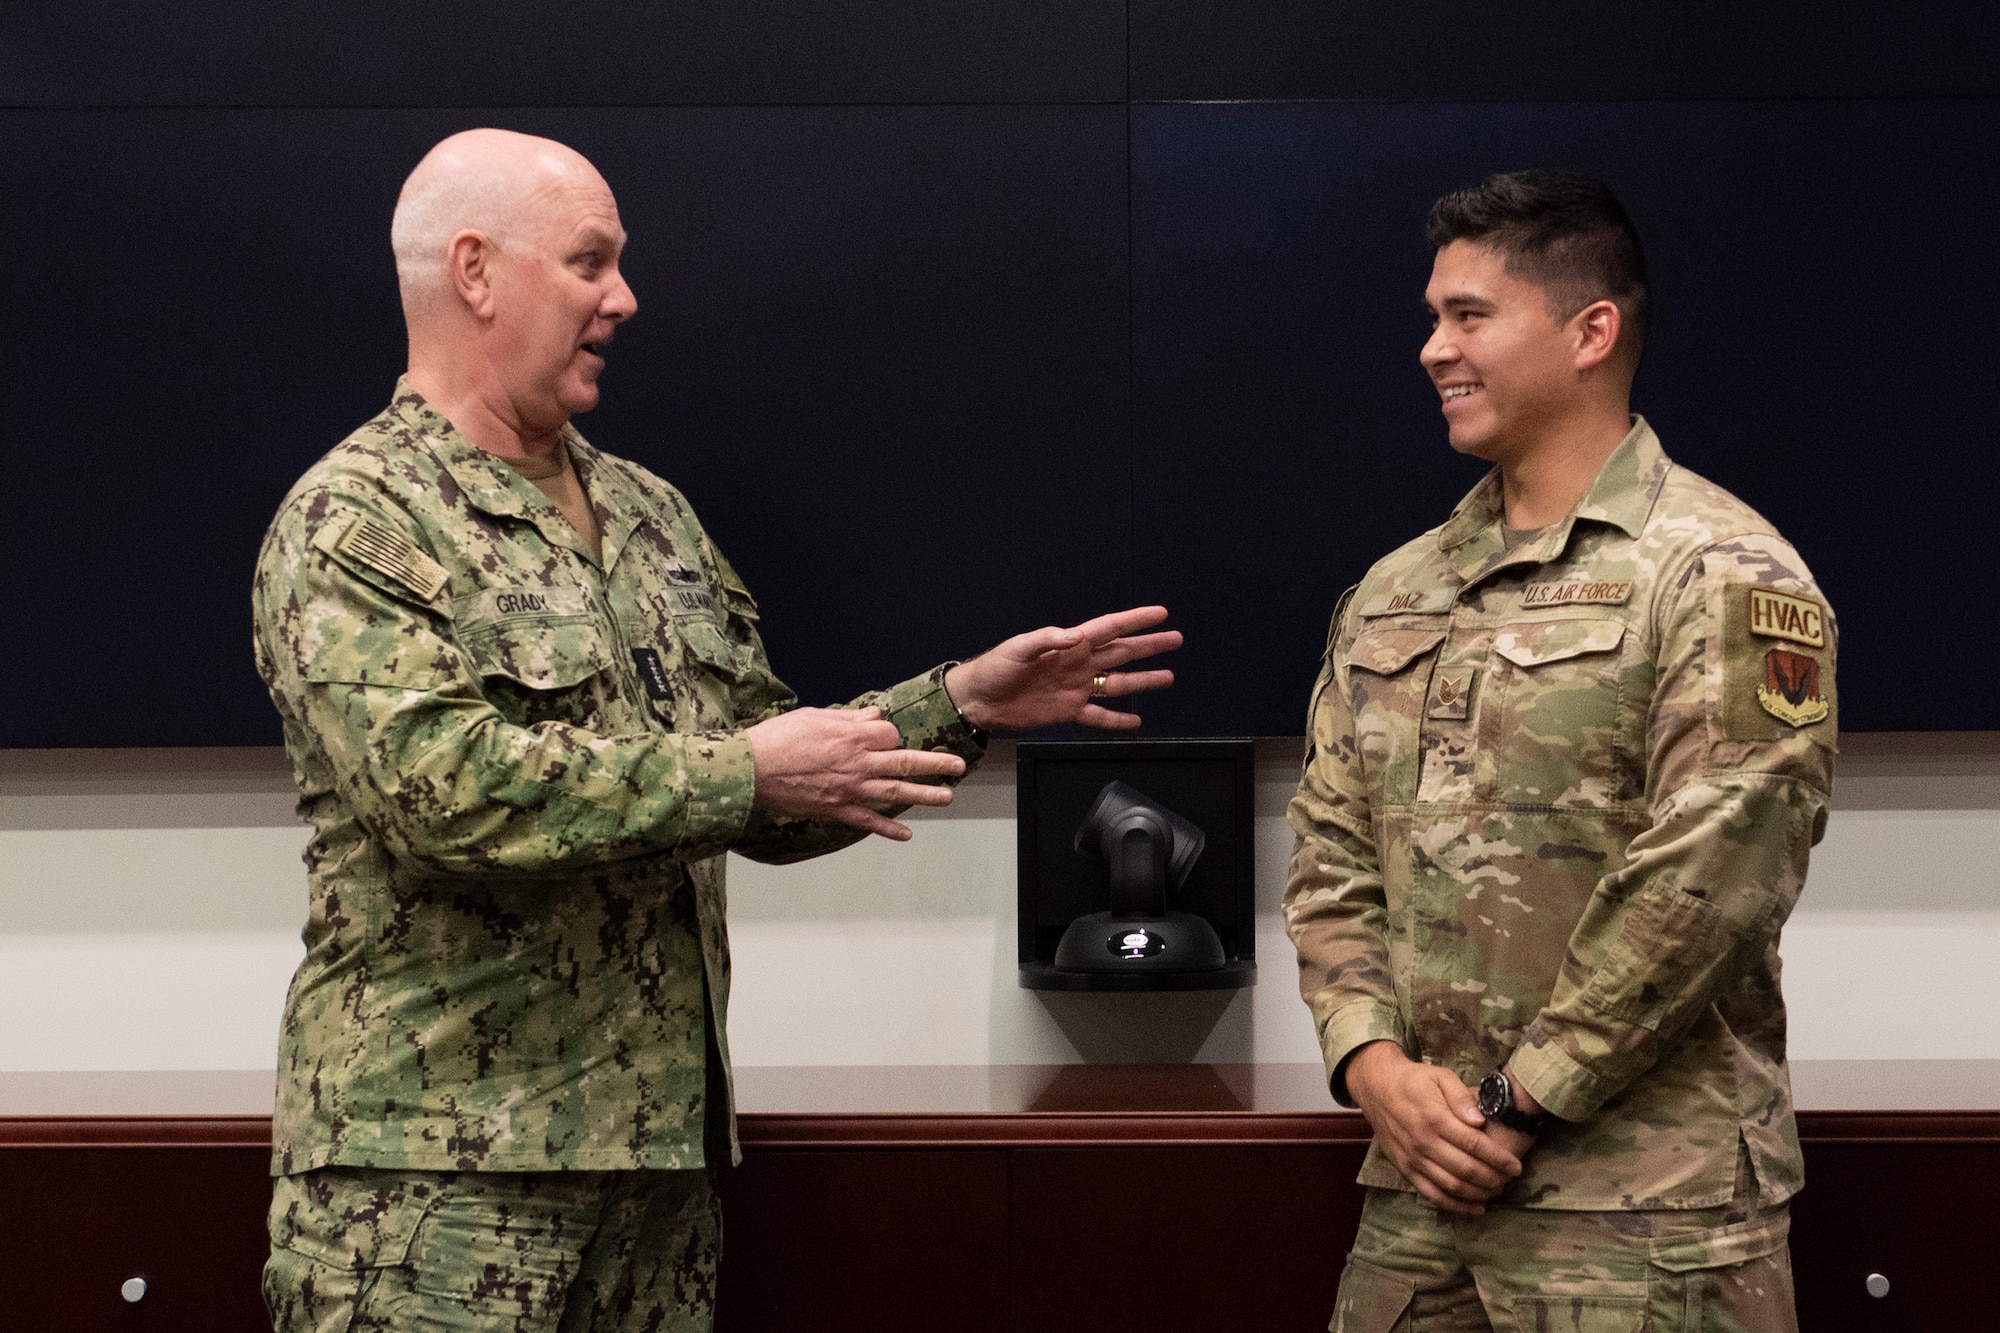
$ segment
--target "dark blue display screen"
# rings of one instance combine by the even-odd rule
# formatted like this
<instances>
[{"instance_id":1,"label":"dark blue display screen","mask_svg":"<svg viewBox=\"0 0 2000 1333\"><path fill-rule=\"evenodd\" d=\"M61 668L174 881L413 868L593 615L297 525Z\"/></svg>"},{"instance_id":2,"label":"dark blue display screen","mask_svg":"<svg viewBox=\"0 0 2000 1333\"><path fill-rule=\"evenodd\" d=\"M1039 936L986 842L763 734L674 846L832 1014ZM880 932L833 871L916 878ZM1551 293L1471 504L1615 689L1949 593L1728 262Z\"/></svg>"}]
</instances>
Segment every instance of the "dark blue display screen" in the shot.
<instances>
[{"instance_id":1,"label":"dark blue display screen","mask_svg":"<svg viewBox=\"0 0 2000 1333\"><path fill-rule=\"evenodd\" d=\"M1941 685L1996 646L1972 580L1994 503L1996 359L1986 344L2000 109L1979 101L1151 104L626 106L562 110L182 107L0 109L0 367L0 746L268 744L276 721L251 668L248 587L257 542L279 498L304 467L386 402L403 355L387 225L399 181L430 142L458 127L494 122L570 140L600 164L623 206L640 316L620 335L587 436L680 484L759 598L776 669L811 703L834 702L1032 626L1140 601L1165 601L1188 636L1174 692L1141 705L1151 735L1297 734L1335 600L1379 555L1441 521L1480 469L1449 453L1417 352L1426 334L1424 212L1437 193L1502 168L1565 162L1600 172L1622 192L1648 244L1657 312L1635 398L1673 456L1750 501L1797 543L1840 615L1842 720L1852 729L2000 728L1994 692Z\"/></svg>"},{"instance_id":2,"label":"dark blue display screen","mask_svg":"<svg viewBox=\"0 0 2000 1333\"><path fill-rule=\"evenodd\" d=\"M1971 592L1982 532L2000 508L1994 414L2000 366L1980 332L1996 295L1991 239L2000 193L1989 159L2000 117L1992 104L1859 102L1449 105L1320 103L1140 107L1134 130L1136 566L1156 571L1191 639L1182 664L1190 683L1151 711L1169 730L1201 730L1218 714L1245 732L1297 733L1334 602L1374 559L1441 522L1482 469L1447 450L1436 395L1416 358L1430 326L1420 298L1432 258L1421 225L1435 196L1494 171L1547 163L1585 167L1614 183L1647 243L1655 315L1634 399L1674 458L1731 490L1768 516L1800 549L1840 616L1843 724L1861 731L2000 727L2000 699L1930 683L1944 663L1990 658L2000 637Z\"/></svg>"}]
</instances>

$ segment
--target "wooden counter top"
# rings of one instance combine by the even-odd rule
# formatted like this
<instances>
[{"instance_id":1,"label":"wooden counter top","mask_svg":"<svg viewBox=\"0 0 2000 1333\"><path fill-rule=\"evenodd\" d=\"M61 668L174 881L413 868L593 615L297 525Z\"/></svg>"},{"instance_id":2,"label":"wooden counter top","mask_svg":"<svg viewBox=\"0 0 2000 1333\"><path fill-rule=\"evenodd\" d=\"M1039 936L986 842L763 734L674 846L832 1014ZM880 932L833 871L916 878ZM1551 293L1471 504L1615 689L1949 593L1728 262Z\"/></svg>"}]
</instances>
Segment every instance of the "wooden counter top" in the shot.
<instances>
[{"instance_id":1,"label":"wooden counter top","mask_svg":"<svg viewBox=\"0 0 2000 1333\"><path fill-rule=\"evenodd\" d=\"M1062 1145L1263 1145L1363 1142L1370 1135L1364 1118L1333 1104L1318 1065L1274 1064L829 1067L747 1067L736 1070L743 1142L759 1148ZM0 1073L0 1146L249 1146L268 1144L272 1076L252 1071L138 1071L116 1072ZM2000 1141L2000 1061L1909 1061L1905 1062L1799 1062L1793 1066L1804 1137L1853 1142L1916 1138L1933 1141Z\"/></svg>"}]
</instances>

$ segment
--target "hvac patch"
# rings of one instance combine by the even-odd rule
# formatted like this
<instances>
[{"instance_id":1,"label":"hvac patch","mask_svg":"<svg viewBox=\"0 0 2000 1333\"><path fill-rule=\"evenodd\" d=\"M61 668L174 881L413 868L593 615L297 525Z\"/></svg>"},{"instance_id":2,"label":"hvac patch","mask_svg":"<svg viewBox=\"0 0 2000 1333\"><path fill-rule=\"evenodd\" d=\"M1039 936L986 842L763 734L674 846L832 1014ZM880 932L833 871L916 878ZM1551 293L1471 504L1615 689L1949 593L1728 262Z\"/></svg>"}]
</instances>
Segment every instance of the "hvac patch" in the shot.
<instances>
[{"instance_id":1,"label":"hvac patch","mask_svg":"<svg viewBox=\"0 0 2000 1333\"><path fill-rule=\"evenodd\" d=\"M1820 693L1818 660L1786 649L1773 648L1764 656L1765 678L1757 690L1758 701L1767 712L1794 727L1808 726L1825 720L1830 711L1830 704Z\"/></svg>"},{"instance_id":2,"label":"hvac patch","mask_svg":"<svg viewBox=\"0 0 2000 1333\"><path fill-rule=\"evenodd\" d=\"M1734 581L1724 586L1711 608L1721 612L1721 674L1719 697L1722 736L1732 741L1765 742L1804 736L1830 749L1836 744L1838 703L1834 664L1835 634L1824 604L1815 597Z\"/></svg>"}]
</instances>

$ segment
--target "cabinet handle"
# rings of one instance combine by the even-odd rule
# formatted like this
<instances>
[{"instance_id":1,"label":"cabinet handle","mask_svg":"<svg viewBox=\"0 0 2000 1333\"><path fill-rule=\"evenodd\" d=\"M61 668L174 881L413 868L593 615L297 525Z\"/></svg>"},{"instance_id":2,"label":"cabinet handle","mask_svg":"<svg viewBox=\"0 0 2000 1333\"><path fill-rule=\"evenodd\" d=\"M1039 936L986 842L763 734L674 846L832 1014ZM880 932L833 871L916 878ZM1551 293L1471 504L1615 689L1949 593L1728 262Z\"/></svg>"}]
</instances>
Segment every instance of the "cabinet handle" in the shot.
<instances>
[{"instance_id":1,"label":"cabinet handle","mask_svg":"<svg viewBox=\"0 0 2000 1333\"><path fill-rule=\"evenodd\" d=\"M1865 1280L1866 1290L1871 1297L1880 1298L1886 1297L1889 1293L1891 1286L1889 1279L1881 1273L1870 1273Z\"/></svg>"},{"instance_id":2,"label":"cabinet handle","mask_svg":"<svg viewBox=\"0 0 2000 1333\"><path fill-rule=\"evenodd\" d=\"M148 1285L144 1277L132 1277L124 1281L120 1287L120 1294L127 1303L135 1303L141 1300L147 1293Z\"/></svg>"}]
</instances>

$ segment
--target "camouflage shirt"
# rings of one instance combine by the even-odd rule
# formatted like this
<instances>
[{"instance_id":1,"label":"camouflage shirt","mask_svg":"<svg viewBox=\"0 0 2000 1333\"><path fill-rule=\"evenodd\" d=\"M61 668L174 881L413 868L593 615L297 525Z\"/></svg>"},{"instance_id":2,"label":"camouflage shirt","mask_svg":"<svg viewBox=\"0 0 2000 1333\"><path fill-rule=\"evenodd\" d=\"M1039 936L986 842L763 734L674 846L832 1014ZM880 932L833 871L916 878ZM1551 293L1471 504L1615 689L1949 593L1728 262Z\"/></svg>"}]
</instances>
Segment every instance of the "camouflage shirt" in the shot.
<instances>
[{"instance_id":1,"label":"camouflage shirt","mask_svg":"<svg viewBox=\"0 0 2000 1333\"><path fill-rule=\"evenodd\" d=\"M1637 421L1572 514L1509 551L1503 538L1499 475L1490 473L1443 525L1381 560L1341 604L1311 708L1308 759L1288 816L1298 836L1284 907L1330 1075L1359 1044L1382 1038L1472 1084L1504 1063L1554 1116L1502 1203L1569 1209L1698 1208L1728 1201L1741 1142L1767 1200L1788 1198L1803 1182L1785 1054L1777 943L1825 824L1836 744L1833 620L1803 561L1766 521L1734 497L1669 461L1644 421ZM1364 1165L1362 1183L1408 1188L1378 1146Z\"/></svg>"},{"instance_id":2,"label":"camouflage shirt","mask_svg":"<svg viewBox=\"0 0 2000 1333\"><path fill-rule=\"evenodd\" d=\"M254 593L256 661L280 713L310 838L307 954L291 985L283 1018L272 1168L284 1174L335 1164L391 1168L504 1170L682 1168L704 1165L704 1120L732 1110L706 1104L705 999L722 1039L729 975L722 852L786 861L833 850L862 836L844 825L778 819L753 809L753 758L742 728L794 705L794 695L772 675L759 637L757 605L674 489L640 467L592 449L569 428L563 436L602 529L602 562L534 484L465 439L403 382L389 407L314 465L283 501L259 555ZM942 668L857 703L880 705L908 745L979 756L982 738L965 724L942 686Z\"/></svg>"}]
</instances>

